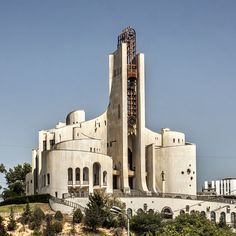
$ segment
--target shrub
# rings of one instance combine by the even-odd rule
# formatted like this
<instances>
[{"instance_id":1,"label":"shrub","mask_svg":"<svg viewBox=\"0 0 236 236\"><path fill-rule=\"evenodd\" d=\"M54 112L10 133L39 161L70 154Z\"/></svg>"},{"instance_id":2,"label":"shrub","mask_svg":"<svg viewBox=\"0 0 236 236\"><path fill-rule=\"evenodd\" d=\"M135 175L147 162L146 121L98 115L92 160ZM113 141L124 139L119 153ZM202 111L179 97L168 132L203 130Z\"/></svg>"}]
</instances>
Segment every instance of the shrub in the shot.
<instances>
[{"instance_id":1,"label":"shrub","mask_svg":"<svg viewBox=\"0 0 236 236\"><path fill-rule=\"evenodd\" d=\"M29 204L29 202L27 202L26 206L23 213L22 214L20 220L20 222L24 225L29 223L31 218L31 212Z\"/></svg>"},{"instance_id":2,"label":"shrub","mask_svg":"<svg viewBox=\"0 0 236 236\"><path fill-rule=\"evenodd\" d=\"M14 214L13 209L11 206L10 218L9 216L10 220L7 226L7 230L10 231L14 231L16 228L16 222L14 218Z\"/></svg>"},{"instance_id":3,"label":"shrub","mask_svg":"<svg viewBox=\"0 0 236 236\"><path fill-rule=\"evenodd\" d=\"M81 223L83 218L83 215L80 209L76 209L73 214L73 222L76 223Z\"/></svg>"},{"instance_id":4,"label":"shrub","mask_svg":"<svg viewBox=\"0 0 236 236\"><path fill-rule=\"evenodd\" d=\"M57 221L55 223L54 221L53 228L55 233L59 233L62 232L63 226L61 222Z\"/></svg>"},{"instance_id":5,"label":"shrub","mask_svg":"<svg viewBox=\"0 0 236 236\"><path fill-rule=\"evenodd\" d=\"M45 216L46 222L46 229L45 227L43 235L46 236L53 236L55 235L55 231L53 226L52 223L52 216L48 214Z\"/></svg>"},{"instance_id":6,"label":"shrub","mask_svg":"<svg viewBox=\"0 0 236 236\"><path fill-rule=\"evenodd\" d=\"M162 219L159 213L145 212L141 212L131 218L130 225L131 230L135 232L136 234L141 235L145 233L149 233L155 235L155 232L161 228L162 220Z\"/></svg>"},{"instance_id":7,"label":"shrub","mask_svg":"<svg viewBox=\"0 0 236 236\"><path fill-rule=\"evenodd\" d=\"M39 194L37 195L22 196L12 197L14 198L9 198L2 202L0 202L0 206L6 205L17 204L26 204L27 202L32 203L37 202L44 203L48 203L49 201L50 195L48 194Z\"/></svg>"},{"instance_id":8,"label":"shrub","mask_svg":"<svg viewBox=\"0 0 236 236\"><path fill-rule=\"evenodd\" d=\"M0 215L0 235L3 236L8 236L8 234L6 230L5 226L3 222L3 219Z\"/></svg>"},{"instance_id":9,"label":"shrub","mask_svg":"<svg viewBox=\"0 0 236 236\"><path fill-rule=\"evenodd\" d=\"M32 217L31 217L29 226L31 230L32 229L33 231L33 229L38 228L42 225L43 220L45 219L45 215L43 211L42 212L41 208L35 208L33 212Z\"/></svg>"},{"instance_id":10,"label":"shrub","mask_svg":"<svg viewBox=\"0 0 236 236\"><path fill-rule=\"evenodd\" d=\"M58 221L62 221L63 219L63 213L62 215L61 211L56 211L55 216L54 214L54 219Z\"/></svg>"},{"instance_id":11,"label":"shrub","mask_svg":"<svg viewBox=\"0 0 236 236\"><path fill-rule=\"evenodd\" d=\"M42 236L43 235L41 231L40 232L39 228L36 227L35 229L34 227L33 236Z\"/></svg>"}]
</instances>

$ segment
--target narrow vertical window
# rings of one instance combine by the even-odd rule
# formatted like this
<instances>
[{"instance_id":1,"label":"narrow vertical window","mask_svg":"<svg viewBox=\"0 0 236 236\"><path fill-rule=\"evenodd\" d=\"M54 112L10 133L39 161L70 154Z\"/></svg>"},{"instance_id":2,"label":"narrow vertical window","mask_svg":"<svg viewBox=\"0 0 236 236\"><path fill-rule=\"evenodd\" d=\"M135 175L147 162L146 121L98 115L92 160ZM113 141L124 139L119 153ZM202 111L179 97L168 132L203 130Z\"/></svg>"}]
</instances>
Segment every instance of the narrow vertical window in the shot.
<instances>
[{"instance_id":1,"label":"narrow vertical window","mask_svg":"<svg viewBox=\"0 0 236 236\"><path fill-rule=\"evenodd\" d=\"M121 115L120 112L120 104L118 104L118 118L119 120Z\"/></svg>"},{"instance_id":2,"label":"narrow vertical window","mask_svg":"<svg viewBox=\"0 0 236 236\"><path fill-rule=\"evenodd\" d=\"M48 172L47 177L47 185L51 184L50 183L50 174Z\"/></svg>"}]
</instances>

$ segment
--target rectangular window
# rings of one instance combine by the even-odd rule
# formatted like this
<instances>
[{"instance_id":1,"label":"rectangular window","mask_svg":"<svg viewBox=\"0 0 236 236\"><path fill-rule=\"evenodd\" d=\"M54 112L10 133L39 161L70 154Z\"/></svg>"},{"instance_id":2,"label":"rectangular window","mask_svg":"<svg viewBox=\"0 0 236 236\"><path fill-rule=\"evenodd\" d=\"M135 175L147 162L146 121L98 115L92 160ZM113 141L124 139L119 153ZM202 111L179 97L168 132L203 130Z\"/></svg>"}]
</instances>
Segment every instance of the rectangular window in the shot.
<instances>
[{"instance_id":1,"label":"rectangular window","mask_svg":"<svg viewBox=\"0 0 236 236\"><path fill-rule=\"evenodd\" d=\"M50 148L51 150L54 144L55 146L55 140L53 139L54 140L50 140Z\"/></svg>"},{"instance_id":2,"label":"rectangular window","mask_svg":"<svg viewBox=\"0 0 236 236\"><path fill-rule=\"evenodd\" d=\"M47 177L47 185L51 184L50 183L50 174L48 172Z\"/></svg>"},{"instance_id":3,"label":"rectangular window","mask_svg":"<svg viewBox=\"0 0 236 236\"><path fill-rule=\"evenodd\" d=\"M173 143L175 143L175 138L173 138Z\"/></svg>"},{"instance_id":4,"label":"rectangular window","mask_svg":"<svg viewBox=\"0 0 236 236\"><path fill-rule=\"evenodd\" d=\"M121 112L120 109L120 104L118 104L118 118L119 120L121 115L120 112Z\"/></svg>"},{"instance_id":5,"label":"rectangular window","mask_svg":"<svg viewBox=\"0 0 236 236\"><path fill-rule=\"evenodd\" d=\"M47 144L45 139L43 142L43 150L46 150L47 148Z\"/></svg>"}]
</instances>

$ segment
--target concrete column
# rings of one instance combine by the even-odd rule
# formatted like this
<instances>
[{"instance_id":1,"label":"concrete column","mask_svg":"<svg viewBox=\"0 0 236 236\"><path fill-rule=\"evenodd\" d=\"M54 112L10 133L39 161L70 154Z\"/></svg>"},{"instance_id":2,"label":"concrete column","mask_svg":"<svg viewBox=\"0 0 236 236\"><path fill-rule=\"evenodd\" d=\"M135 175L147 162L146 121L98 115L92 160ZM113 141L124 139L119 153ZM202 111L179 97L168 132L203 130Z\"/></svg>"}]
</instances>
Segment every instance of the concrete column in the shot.
<instances>
[{"instance_id":1,"label":"concrete column","mask_svg":"<svg viewBox=\"0 0 236 236\"><path fill-rule=\"evenodd\" d=\"M137 132L135 145L136 151L136 158L135 156L136 164L136 187L142 191L148 192L148 190L146 182L146 169L145 148L145 83L144 58L144 54L138 54L137 58L138 60L138 69L137 90L137 98L138 102L137 117Z\"/></svg>"}]
</instances>

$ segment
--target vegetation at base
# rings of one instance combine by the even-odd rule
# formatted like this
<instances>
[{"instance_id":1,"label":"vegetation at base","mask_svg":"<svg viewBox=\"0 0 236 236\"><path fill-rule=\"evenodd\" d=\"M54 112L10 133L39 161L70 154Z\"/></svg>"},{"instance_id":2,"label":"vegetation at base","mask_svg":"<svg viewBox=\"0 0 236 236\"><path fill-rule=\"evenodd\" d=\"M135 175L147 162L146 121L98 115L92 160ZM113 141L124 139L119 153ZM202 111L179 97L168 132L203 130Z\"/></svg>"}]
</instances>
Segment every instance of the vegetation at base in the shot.
<instances>
[{"instance_id":1,"label":"vegetation at base","mask_svg":"<svg viewBox=\"0 0 236 236\"><path fill-rule=\"evenodd\" d=\"M46 236L54 236L55 234L55 230L52 223L52 215L47 214L45 218L46 220L46 227L43 232L43 235Z\"/></svg>"},{"instance_id":2,"label":"vegetation at base","mask_svg":"<svg viewBox=\"0 0 236 236\"><path fill-rule=\"evenodd\" d=\"M73 214L73 222L76 223L81 223L83 218L83 214L81 210L80 209L76 209Z\"/></svg>"},{"instance_id":3,"label":"vegetation at base","mask_svg":"<svg viewBox=\"0 0 236 236\"><path fill-rule=\"evenodd\" d=\"M28 202L31 203L48 203L49 201L50 195L48 194L36 194L38 195L21 196L15 196L17 197L9 198L7 199L2 202L0 202L0 206L15 204L24 204Z\"/></svg>"},{"instance_id":4,"label":"vegetation at base","mask_svg":"<svg viewBox=\"0 0 236 236\"><path fill-rule=\"evenodd\" d=\"M29 202L27 202L26 206L23 213L22 214L20 220L20 222L24 225L28 224L30 221L32 214L29 204Z\"/></svg>"},{"instance_id":5,"label":"vegetation at base","mask_svg":"<svg viewBox=\"0 0 236 236\"><path fill-rule=\"evenodd\" d=\"M93 193L95 194L90 194L89 197L89 204L88 202L86 209L85 207L85 212L84 223L87 228L88 229L94 232L96 231L98 227L103 227L107 228L123 226L125 225L125 222L124 215L120 214L121 215L115 215L110 212L111 207L114 205L120 207L124 212L124 204L123 204L117 199L101 191L97 191Z\"/></svg>"},{"instance_id":6,"label":"vegetation at base","mask_svg":"<svg viewBox=\"0 0 236 236\"><path fill-rule=\"evenodd\" d=\"M63 226L61 222L57 221L54 222L52 228L53 226L54 233L57 233L55 234L62 232L63 228Z\"/></svg>"},{"instance_id":7,"label":"vegetation at base","mask_svg":"<svg viewBox=\"0 0 236 236\"><path fill-rule=\"evenodd\" d=\"M136 235L161 236L232 236L236 234L232 232L230 228L224 223L223 225L220 223L216 224L210 221L203 216L198 212L191 214L182 214L177 217L173 220L166 220L162 218L160 214L156 213L147 213L143 212L136 215L131 218L130 227L132 231L136 233Z\"/></svg>"},{"instance_id":8,"label":"vegetation at base","mask_svg":"<svg viewBox=\"0 0 236 236\"><path fill-rule=\"evenodd\" d=\"M62 221L63 219L63 213L62 215L61 211L56 211L55 216L54 214L54 219L58 221Z\"/></svg>"},{"instance_id":9,"label":"vegetation at base","mask_svg":"<svg viewBox=\"0 0 236 236\"><path fill-rule=\"evenodd\" d=\"M12 206L11 208L9 220L9 222L7 226L7 230L10 231L14 231L16 228L16 222L14 218L14 212Z\"/></svg>"},{"instance_id":10,"label":"vegetation at base","mask_svg":"<svg viewBox=\"0 0 236 236\"><path fill-rule=\"evenodd\" d=\"M39 207L35 208L32 214L30 219L29 228L33 230L37 228L39 229L42 224L44 219L45 219L45 215L43 211L42 212L41 208L37 208Z\"/></svg>"},{"instance_id":11,"label":"vegetation at base","mask_svg":"<svg viewBox=\"0 0 236 236\"><path fill-rule=\"evenodd\" d=\"M7 231L3 222L3 218L0 216L0 235L3 236L8 236L8 235Z\"/></svg>"},{"instance_id":12,"label":"vegetation at base","mask_svg":"<svg viewBox=\"0 0 236 236\"><path fill-rule=\"evenodd\" d=\"M156 232L161 228L163 221L163 219L159 213L153 212L141 212L136 215L135 215L131 218L130 225L131 230L139 235L145 235L143 234L148 233L151 235L155 235L155 231Z\"/></svg>"}]
</instances>

